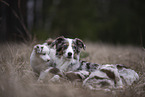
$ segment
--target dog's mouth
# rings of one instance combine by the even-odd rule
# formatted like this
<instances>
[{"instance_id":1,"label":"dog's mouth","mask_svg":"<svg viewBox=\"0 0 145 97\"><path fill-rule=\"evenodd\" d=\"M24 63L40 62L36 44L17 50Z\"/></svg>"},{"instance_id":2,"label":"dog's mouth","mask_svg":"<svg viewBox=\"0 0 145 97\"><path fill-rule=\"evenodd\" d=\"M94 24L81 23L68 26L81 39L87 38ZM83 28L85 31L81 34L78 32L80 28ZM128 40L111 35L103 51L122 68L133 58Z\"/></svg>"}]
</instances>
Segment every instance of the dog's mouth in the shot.
<instances>
[{"instance_id":1,"label":"dog's mouth","mask_svg":"<svg viewBox=\"0 0 145 97\"><path fill-rule=\"evenodd\" d=\"M71 56L67 56L68 60L69 59L73 58Z\"/></svg>"},{"instance_id":2,"label":"dog's mouth","mask_svg":"<svg viewBox=\"0 0 145 97\"><path fill-rule=\"evenodd\" d=\"M71 60L73 58L71 56L67 56L66 58L67 60Z\"/></svg>"}]
</instances>

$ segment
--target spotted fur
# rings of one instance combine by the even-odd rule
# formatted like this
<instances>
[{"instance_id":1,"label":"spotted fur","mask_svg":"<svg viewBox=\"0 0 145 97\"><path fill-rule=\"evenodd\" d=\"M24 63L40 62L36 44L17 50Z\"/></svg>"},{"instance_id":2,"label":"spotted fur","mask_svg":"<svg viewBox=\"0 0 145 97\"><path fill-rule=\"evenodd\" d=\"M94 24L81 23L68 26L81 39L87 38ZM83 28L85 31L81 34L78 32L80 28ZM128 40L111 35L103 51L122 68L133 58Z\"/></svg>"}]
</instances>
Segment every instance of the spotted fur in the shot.
<instances>
[{"instance_id":1,"label":"spotted fur","mask_svg":"<svg viewBox=\"0 0 145 97\"><path fill-rule=\"evenodd\" d=\"M54 60L56 64L56 67L63 71L71 71L76 70L79 66L80 53L81 49L85 49L85 45L82 40L81 40L77 38L74 39L66 38L62 36L57 38L51 43L50 47L55 49L56 53L55 51L55 58Z\"/></svg>"},{"instance_id":2,"label":"spotted fur","mask_svg":"<svg viewBox=\"0 0 145 97\"><path fill-rule=\"evenodd\" d=\"M85 86L93 90L102 90L104 87L104 89L117 88L122 88L126 85L131 85L133 82L138 80L139 78L138 74L135 71L128 68L124 65L120 64L101 64L103 65L99 65L97 69L92 72L90 72L89 77L86 78L83 82L84 86Z\"/></svg>"},{"instance_id":3,"label":"spotted fur","mask_svg":"<svg viewBox=\"0 0 145 97\"><path fill-rule=\"evenodd\" d=\"M60 58L61 57L66 53L68 49L72 49L71 53L73 54L73 58L76 59L77 59L80 53L81 49L81 48L85 49L85 45L82 40L81 40L77 38L73 39L65 38L62 36L57 38L53 41L55 42L52 42L51 47L54 47L55 45L56 52L56 56ZM68 58L69 58L69 56L65 56Z\"/></svg>"},{"instance_id":4,"label":"spotted fur","mask_svg":"<svg viewBox=\"0 0 145 97\"><path fill-rule=\"evenodd\" d=\"M137 73L133 70L129 69L125 66L121 64L105 64L101 65L99 64L91 63L84 61L80 61L79 58L80 52L82 48L85 49L85 46L81 39L77 39L79 38L72 39L61 37L59 37L53 41L50 46L52 47L50 48L54 47L55 52L53 53L52 54L52 59L56 65L54 65L51 67L47 69L41 74L40 79L45 77L45 75L49 75L47 73L55 74L56 76L53 77L53 79L59 79L60 76L64 77L64 76L68 79L73 81L78 79L80 82L80 80L83 81L83 85L90 88L91 89L97 90L98 88L102 90L102 88L121 88L126 85L130 85L135 81L139 79L139 77ZM45 47L43 46L36 46L34 49L34 51L38 56L41 55L45 56L46 54L43 53L45 49ZM39 57L39 59L43 59L44 62L46 60L41 57ZM37 62L36 58L35 61ZM42 64L44 63L42 62L41 62Z\"/></svg>"},{"instance_id":5,"label":"spotted fur","mask_svg":"<svg viewBox=\"0 0 145 97\"><path fill-rule=\"evenodd\" d=\"M87 62L85 61L80 61L80 65L78 69L76 70L85 70L91 72L95 71L97 68L98 68L99 64Z\"/></svg>"}]
</instances>

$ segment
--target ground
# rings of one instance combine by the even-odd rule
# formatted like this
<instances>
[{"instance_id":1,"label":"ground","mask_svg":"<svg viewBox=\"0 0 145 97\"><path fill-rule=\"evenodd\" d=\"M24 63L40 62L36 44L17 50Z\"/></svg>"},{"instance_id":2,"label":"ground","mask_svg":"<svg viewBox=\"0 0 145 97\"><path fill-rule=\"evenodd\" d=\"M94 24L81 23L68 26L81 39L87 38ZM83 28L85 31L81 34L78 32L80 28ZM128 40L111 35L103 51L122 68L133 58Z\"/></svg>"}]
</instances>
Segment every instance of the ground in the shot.
<instances>
[{"instance_id":1,"label":"ground","mask_svg":"<svg viewBox=\"0 0 145 97\"><path fill-rule=\"evenodd\" d=\"M107 97L145 97L145 51L140 47L128 45L123 46L121 45L115 45L99 43L87 43L86 41L86 48L84 56L89 56L81 59L84 60L91 62L100 64L107 63L114 63L124 64L132 69L133 69L139 74L140 78L141 79L133 84L134 85L124 87L124 89L112 90L111 92L97 91L93 91L82 87L80 83L72 83L68 81L63 82L59 83L39 83L36 81L36 77L34 75L30 66L30 56L34 43L30 43L26 44L22 43L12 43L0 44L0 97Z\"/></svg>"}]
</instances>

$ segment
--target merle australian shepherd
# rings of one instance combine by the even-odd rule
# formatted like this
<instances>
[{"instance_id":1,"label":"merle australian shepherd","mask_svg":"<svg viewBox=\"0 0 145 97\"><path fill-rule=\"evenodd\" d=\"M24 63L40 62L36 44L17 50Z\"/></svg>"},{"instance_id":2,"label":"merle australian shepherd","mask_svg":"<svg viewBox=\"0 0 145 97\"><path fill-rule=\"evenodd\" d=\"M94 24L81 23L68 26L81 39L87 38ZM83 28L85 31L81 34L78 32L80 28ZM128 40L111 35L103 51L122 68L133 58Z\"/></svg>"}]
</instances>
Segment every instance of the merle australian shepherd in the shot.
<instances>
[{"instance_id":1,"label":"merle australian shepherd","mask_svg":"<svg viewBox=\"0 0 145 97\"><path fill-rule=\"evenodd\" d=\"M60 69L62 71L69 71L84 70L91 71L96 69L98 65L98 64L91 63L84 61L80 61L80 55L81 49L84 49L84 51L86 47L84 43L81 39L77 38L74 39L66 38L62 36L57 38L51 43L51 45L50 46L54 48L56 50L55 55L55 59L54 61L56 68Z\"/></svg>"}]
</instances>

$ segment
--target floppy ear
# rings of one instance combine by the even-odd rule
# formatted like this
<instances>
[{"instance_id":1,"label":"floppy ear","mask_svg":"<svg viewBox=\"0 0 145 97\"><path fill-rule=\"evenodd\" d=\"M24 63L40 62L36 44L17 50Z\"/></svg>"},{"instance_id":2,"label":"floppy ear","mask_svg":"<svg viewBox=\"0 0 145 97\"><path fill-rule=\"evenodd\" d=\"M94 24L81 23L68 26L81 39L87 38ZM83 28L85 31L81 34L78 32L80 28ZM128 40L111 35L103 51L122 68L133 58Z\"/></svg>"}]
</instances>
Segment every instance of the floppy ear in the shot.
<instances>
[{"instance_id":1,"label":"floppy ear","mask_svg":"<svg viewBox=\"0 0 145 97\"><path fill-rule=\"evenodd\" d=\"M60 42L64 41L64 36L61 36L57 38L50 44L50 47L53 47L57 44L62 43Z\"/></svg>"},{"instance_id":2,"label":"floppy ear","mask_svg":"<svg viewBox=\"0 0 145 97\"><path fill-rule=\"evenodd\" d=\"M77 38L73 39L75 40L77 46L84 49L84 51L86 47L84 43L81 39Z\"/></svg>"},{"instance_id":3,"label":"floppy ear","mask_svg":"<svg viewBox=\"0 0 145 97\"><path fill-rule=\"evenodd\" d=\"M50 38L46 40L47 45L51 45L51 44L54 40Z\"/></svg>"}]
</instances>

